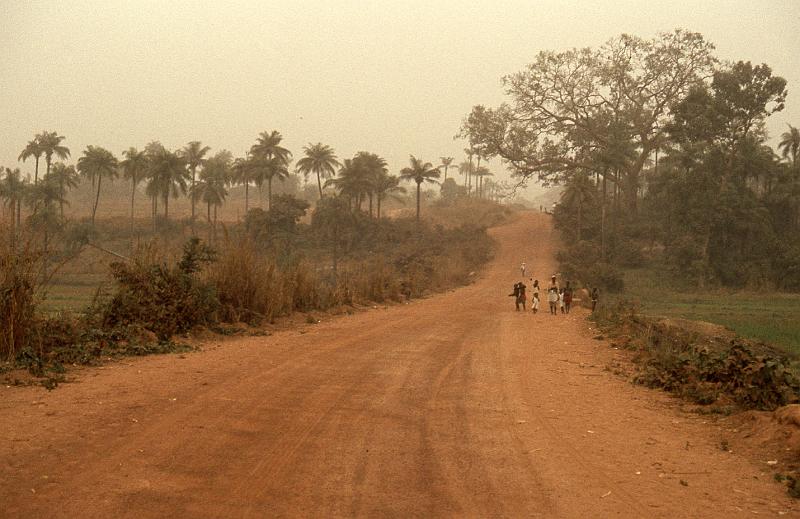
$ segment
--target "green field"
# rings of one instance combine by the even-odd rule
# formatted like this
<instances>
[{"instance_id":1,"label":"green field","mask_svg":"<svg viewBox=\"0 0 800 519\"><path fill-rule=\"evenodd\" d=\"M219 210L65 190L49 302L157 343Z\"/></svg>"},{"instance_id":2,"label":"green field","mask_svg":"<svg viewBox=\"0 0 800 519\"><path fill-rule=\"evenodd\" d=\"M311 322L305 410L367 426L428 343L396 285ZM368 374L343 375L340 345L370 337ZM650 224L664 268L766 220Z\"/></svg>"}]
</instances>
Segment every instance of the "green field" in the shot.
<instances>
[{"instance_id":1,"label":"green field","mask_svg":"<svg viewBox=\"0 0 800 519\"><path fill-rule=\"evenodd\" d=\"M743 337L763 341L783 348L792 353L800 355L800 295L766 291L761 292L712 290L702 291L696 288L680 290L670 285L663 275L649 270L631 270L625 274L625 293L616 297L629 299L638 303L642 312L649 315L707 321L725 326Z\"/></svg>"},{"instance_id":2,"label":"green field","mask_svg":"<svg viewBox=\"0 0 800 519\"><path fill-rule=\"evenodd\" d=\"M101 274L73 274L56 276L47 288L44 299L40 307L43 312L50 313L64 311L76 313L83 312L93 300L99 287L104 286L108 287L110 283L109 276Z\"/></svg>"}]
</instances>

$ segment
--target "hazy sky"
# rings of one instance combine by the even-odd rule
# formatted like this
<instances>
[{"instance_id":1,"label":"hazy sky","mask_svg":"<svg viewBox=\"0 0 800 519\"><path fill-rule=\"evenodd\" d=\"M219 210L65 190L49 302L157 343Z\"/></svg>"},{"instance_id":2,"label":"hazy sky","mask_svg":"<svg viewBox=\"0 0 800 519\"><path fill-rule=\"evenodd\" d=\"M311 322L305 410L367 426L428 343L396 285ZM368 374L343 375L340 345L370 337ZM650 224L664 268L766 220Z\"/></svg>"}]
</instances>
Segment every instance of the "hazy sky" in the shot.
<instances>
[{"instance_id":1,"label":"hazy sky","mask_svg":"<svg viewBox=\"0 0 800 519\"><path fill-rule=\"evenodd\" d=\"M75 161L88 144L100 145L118 154L129 146L139 147L156 138L172 149L194 139L241 156L260 131L278 129L297 158L306 143L321 141L334 147L341 158L363 149L386 156L393 172L405 166L409 153L435 163L442 154L462 158L463 142L453 141L461 120L474 104L496 105L503 100L500 76L518 71L541 50L599 45L622 31L647 37L679 27L701 32L716 45L719 58L765 62L790 83L786 110L773 117L769 125L773 137L786 129L786 123L800 126L800 0L570 1L466 1L462 0L384 1L291 0L287 1L76 1L0 0L0 164L32 172L32 163L18 164L17 157L28 140L45 128L65 135Z\"/></svg>"}]
</instances>

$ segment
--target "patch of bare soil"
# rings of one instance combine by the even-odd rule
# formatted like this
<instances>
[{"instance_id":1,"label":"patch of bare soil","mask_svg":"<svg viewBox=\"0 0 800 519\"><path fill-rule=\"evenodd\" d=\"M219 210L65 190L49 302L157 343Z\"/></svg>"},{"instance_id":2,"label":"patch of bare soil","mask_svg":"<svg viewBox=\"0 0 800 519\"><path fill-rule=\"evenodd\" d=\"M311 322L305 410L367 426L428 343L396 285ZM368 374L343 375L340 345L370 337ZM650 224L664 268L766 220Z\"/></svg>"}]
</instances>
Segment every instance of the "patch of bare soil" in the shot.
<instances>
[{"instance_id":1,"label":"patch of bare soil","mask_svg":"<svg viewBox=\"0 0 800 519\"><path fill-rule=\"evenodd\" d=\"M267 337L243 337L208 345L200 352L131 359L79 372L78 380L49 393L40 388L0 387L0 517L270 517L274 516L515 517L741 517L798 513L798 506L774 479L772 467L738 449L721 450L720 439L733 423L681 411L681 404L663 393L634 386L605 368L628 355L595 338L582 307L565 316L516 311L508 295L523 260L541 281L555 270L553 256L556 238L547 215L528 214L492 232L501 245L495 260L473 285L423 300L273 332Z\"/></svg>"}]
</instances>

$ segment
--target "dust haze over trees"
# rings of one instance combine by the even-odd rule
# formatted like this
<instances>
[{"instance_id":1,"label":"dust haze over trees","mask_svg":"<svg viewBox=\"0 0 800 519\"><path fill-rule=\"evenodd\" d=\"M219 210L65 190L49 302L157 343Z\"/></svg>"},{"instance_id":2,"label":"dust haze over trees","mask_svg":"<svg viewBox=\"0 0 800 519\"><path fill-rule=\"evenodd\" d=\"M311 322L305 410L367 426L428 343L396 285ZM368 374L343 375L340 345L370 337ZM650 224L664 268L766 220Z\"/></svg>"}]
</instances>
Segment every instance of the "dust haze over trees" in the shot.
<instances>
[{"instance_id":1,"label":"dust haze over trees","mask_svg":"<svg viewBox=\"0 0 800 519\"><path fill-rule=\"evenodd\" d=\"M793 126L782 136L780 157L766 144L765 119L783 109L787 91L785 79L775 76L768 65L745 62L722 63L714 55L714 46L700 34L677 29L650 39L625 34L612 39L602 47L542 52L524 70L503 78L508 101L495 109L476 105L463 122L461 134L485 157L499 157L519 180L566 185L555 219L570 245L561 259L564 270L595 286L620 287L618 267L638 266L649 260L703 286L710 283L732 286L772 286L800 290L800 175L796 161L798 135Z\"/></svg>"},{"instance_id":2,"label":"dust haze over trees","mask_svg":"<svg viewBox=\"0 0 800 519\"><path fill-rule=\"evenodd\" d=\"M457 202L468 197L465 189L443 191L438 206L451 206L446 227L420 219L421 208L436 197L437 190L422 192L422 184L434 182L441 172L429 162L414 158L401 175L391 173L383 156L364 150L340 162L333 147L320 143L307 145L293 172L289 170L292 155L278 130L261 131L244 157L235 157L228 150L215 150L195 139L173 151L156 140L115 153L99 145L87 145L73 166L64 162L71 156L64 137L51 130L37 135L23 148L19 162L34 158L32 181L18 169L0 169L0 196L10 233L0 229L0 293L13 293L9 304L0 304L0 329L15 329L0 340L0 354L14 362L28 362L38 377L63 362L87 362L109 350L139 353L171 350L169 344L140 345L139 329L155 333L159 341L169 341L169 334L223 321L244 319L254 323L296 311L318 310L359 301L399 300L464 283L490 257L491 245L485 226L506 217L499 205L459 206ZM76 266L76 277L114 276L112 294L96 301L82 314L47 315L38 308L57 270L88 250L95 252L92 261ZM416 220L403 211L389 219L384 213L387 202L395 209L409 203L402 180L416 183ZM244 197L244 215L219 221L218 210L228 203L234 190ZM260 207L251 207L250 187L267 188ZM150 198L149 216L136 215L139 192ZM182 243L184 257L180 264L169 263ZM301 192L300 176L317 180ZM119 225L119 203L123 201L125 224ZM47 167L38 175L38 161L43 158ZM198 216L197 204L203 204L205 217ZM211 248L198 238L204 231ZM80 202L66 214L70 200ZM282 189L272 192L278 181Z\"/></svg>"}]
</instances>

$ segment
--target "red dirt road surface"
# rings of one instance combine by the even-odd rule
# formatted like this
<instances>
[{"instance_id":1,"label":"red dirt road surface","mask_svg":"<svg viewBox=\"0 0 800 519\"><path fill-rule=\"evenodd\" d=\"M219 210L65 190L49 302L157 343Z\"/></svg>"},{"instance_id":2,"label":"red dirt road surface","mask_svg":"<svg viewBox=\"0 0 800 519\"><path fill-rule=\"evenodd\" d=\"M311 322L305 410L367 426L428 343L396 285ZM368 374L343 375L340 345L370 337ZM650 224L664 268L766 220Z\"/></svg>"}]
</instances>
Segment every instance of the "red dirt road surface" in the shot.
<instances>
[{"instance_id":1,"label":"red dirt road surface","mask_svg":"<svg viewBox=\"0 0 800 519\"><path fill-rule=\"evenodd\" d=\"M523 214L517 221L492 231L500 246L495 259L472 286L411 303L365 312L263 337L228 340L195 353L131 359L78 372L78 381L48 392L40 388L0 388L0 517L78 518L221 517L227 518L368 516L373 517L744 517L800 513L764 463L721 450L715 426L704 417L680 412L666 394L634 386L604 369L619 353L594 337L583 308L567 316L516 312L509 294L523 260L542 283L554 272L554 235L547 215Z\"/></svg>"}]
</instances>

